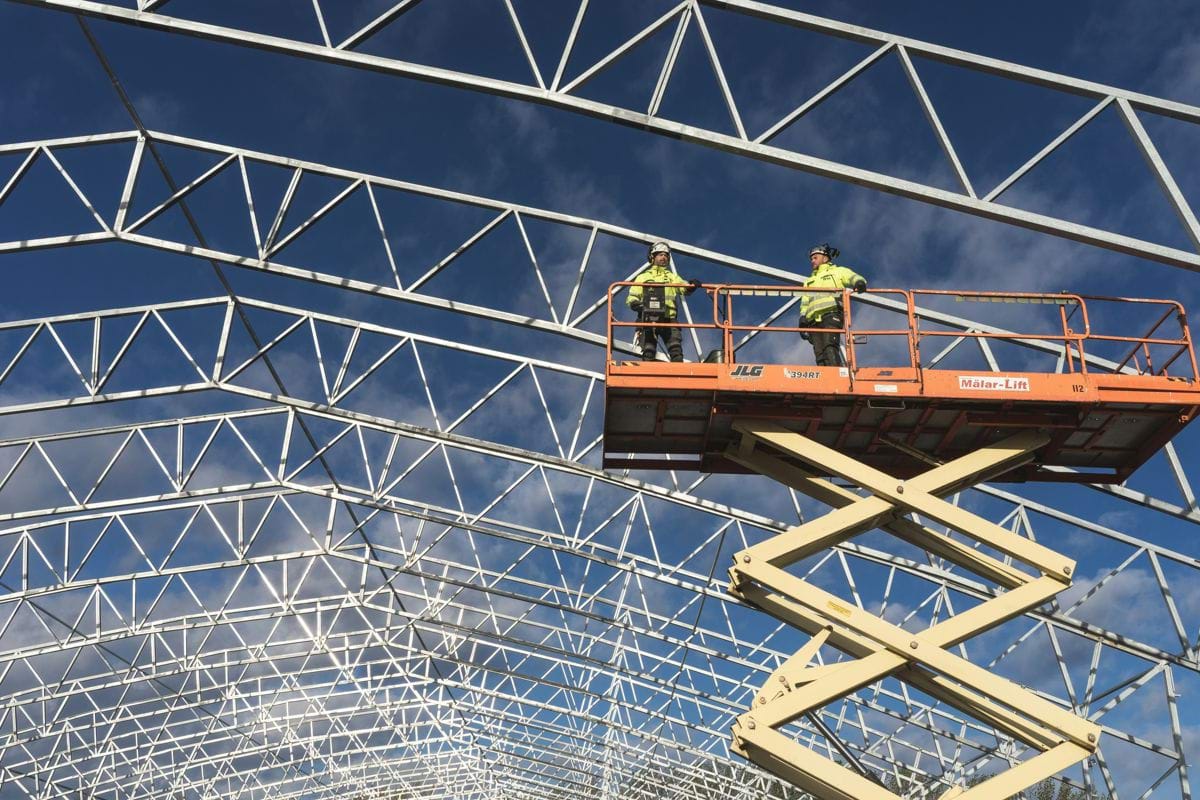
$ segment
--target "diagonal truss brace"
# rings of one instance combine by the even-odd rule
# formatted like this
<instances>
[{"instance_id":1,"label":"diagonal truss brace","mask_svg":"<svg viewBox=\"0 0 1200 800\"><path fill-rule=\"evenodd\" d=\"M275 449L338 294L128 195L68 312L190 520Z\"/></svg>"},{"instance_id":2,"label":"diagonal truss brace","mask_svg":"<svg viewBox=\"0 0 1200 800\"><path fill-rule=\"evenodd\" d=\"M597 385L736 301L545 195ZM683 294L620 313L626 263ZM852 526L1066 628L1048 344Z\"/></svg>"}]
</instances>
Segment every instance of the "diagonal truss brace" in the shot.
<instances>
[{"instance_id":1,"label":"diagonal truss brace","mask_svg":"<svg viewBox=\"0 0 1200 800\"><path fill-rule=\"evenodd\" d=\"M729 592L815 637L775 671L749 711L734 723L732 750L825 800L899 800L898 796L869 778L825 758L781 732L783 726L890 675L994 727L1001 734L1026 744L1036 755L970 789L949 788L971 800L1002 800L1090 756L1096 749L1101 728L1022 687L951 653L948 649L1043 604L1069 586L1074 562L941 498L1030 462L1050 438L1040 431L1024 431L903 482L775 423L748 419L734 424L742 439L725 454L746 467L836 507L830 512L735 554ZM893 625L787 572L788 566L877 526L954 564L987 577L1007 591L916 634ZM819 478L793 463L795 459L858 485L871 493L864 497ZM824 643L846 652L852 659L823 665L811 665ZM963 535L970 543L936 531L907 517L914 512ZM1015 560L1037 571L1036 576L1013 566ZM998 559L973 546L974 542L1002 555Z\"/></svg>"}]
</instances>

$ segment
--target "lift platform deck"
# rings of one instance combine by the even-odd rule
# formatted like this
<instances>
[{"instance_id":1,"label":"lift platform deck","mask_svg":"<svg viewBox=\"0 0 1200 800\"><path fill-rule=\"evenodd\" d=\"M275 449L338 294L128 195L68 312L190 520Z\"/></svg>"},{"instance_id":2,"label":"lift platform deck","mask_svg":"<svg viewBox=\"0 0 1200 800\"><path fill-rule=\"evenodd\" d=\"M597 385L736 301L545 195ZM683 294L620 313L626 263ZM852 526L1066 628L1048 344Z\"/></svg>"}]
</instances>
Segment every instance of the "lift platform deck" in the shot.
<instances>
[{"instance_id":1,"label":"lift platform deck","mask_svg":"<svg viewBox=\"0 0 1200 800\"><path fill-rule=\"evenodd\" d=\"M612 337L644 326L615 319L610 303L625 284L613 284L610 297L604 448L605 468L693 469L708 472L746 472L725 454L740 439L734 422L750 419L767 420L896 477L906 478L1027 429L1043 430L1051 439L1034 461L1008 473L1003 480L1121 482L1189 423L1200 409L1196 362L1183 308L1173 301L1052 294L953 292L925 290L873 290L860 297L843 292L845 367L818 367L811 364L744 362L736 356L757 336L769 334L800 362L812 352L799 335L808 329L770 324L735 324L735 305L766 296L797 300L804 287L706 285L712 304L712 322L684 323L685 333L709 339L719 358L710 364L623 360L613 356ZM921 306L946 300L1009 305L1010 318L1033 312L1056 319L1054 327L1036 332L989 329L949 329L924 313ZM1001 345L1057 355L1055 371L1001 370L992 354ZM978 363L950 369L940 357L946 345L975 339ZM1113 328L1126 328L1139 315L1149 330L1139 335L1095 331L1091 308L1101 306ZM881 310L895 316L891 327L866 329L853 320ZM893 366L860 365L874 348L895 356ZM1125 352L1108 359L1098 353Z\"/></svg>"}]
</instances>

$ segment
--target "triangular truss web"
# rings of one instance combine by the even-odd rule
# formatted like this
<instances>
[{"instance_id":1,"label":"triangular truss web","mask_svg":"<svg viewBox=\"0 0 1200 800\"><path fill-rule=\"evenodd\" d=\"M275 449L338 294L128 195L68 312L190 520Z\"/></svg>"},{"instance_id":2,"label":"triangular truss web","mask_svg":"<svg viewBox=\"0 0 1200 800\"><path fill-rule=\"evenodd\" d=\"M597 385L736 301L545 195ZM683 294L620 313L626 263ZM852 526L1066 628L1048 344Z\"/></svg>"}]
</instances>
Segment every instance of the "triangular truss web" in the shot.
<instances>
[{"instance_id":1,"label":"triangular truss web","mask_svg":"<svg viewBox=\"0 0 1200 800\"><path fill-rule=\"evenodd\" d=\"M432 4L414 2L393 4L344 39L342 43L359 51L382 55L422 52L440 67L478 69L492 77L524 81L533 79L538 85L545 85L545 79L512 1L468 0L450 19Z\"/></svg>"},{"instance_id":2,"label":"triangular truss web","mask_svg":"<svg viewBox=\"0 0 1200 800\"><path fill-rule=\"evenodd\" d=\"M27 239L58 235L69 232L95 232L108 230L108 225L101 213L105 208L87 196L51 148L39 147L17 154L22 158L5 177L0 189L0 200L7 212L0 221L25 231ZM9 159L10 167L15 159Z\"/></svg>"}]
</instances>

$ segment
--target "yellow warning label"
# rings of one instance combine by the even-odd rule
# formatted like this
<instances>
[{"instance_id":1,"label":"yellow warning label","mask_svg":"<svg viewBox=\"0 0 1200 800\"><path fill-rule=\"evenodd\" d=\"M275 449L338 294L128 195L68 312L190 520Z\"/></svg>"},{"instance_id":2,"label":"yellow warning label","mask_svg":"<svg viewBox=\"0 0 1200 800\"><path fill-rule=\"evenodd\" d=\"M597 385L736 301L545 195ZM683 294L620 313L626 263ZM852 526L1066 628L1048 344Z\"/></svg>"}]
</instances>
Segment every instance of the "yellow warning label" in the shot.
<instances>
[{"instance_id":1,"label":"yellow warning label","mask_svg":"<svg viewBox=\"0 0 1200 800\"><path fill-rule=\"evenodd\" d=\"M833 601L827 601L827 607L834 612L844 617L848 617L852 613L852 609Z\"/></svg>"}]
</instances>

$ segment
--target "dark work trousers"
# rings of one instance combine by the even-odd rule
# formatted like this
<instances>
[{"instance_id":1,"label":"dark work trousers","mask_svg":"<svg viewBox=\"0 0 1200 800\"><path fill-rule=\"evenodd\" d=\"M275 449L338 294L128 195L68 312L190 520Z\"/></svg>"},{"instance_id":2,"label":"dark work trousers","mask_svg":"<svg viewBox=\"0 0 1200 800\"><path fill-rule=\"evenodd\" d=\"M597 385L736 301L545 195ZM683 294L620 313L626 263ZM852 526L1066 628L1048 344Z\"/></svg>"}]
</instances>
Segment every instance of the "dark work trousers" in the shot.
<instances>
[{"instance_id":1,"label":"dark work trousers","mask_svg":"<svg viewBox=\"0 0 1200 800\"><path fill-rule=\"evenodd\" d=\"M840 346L840 330L843 326L843 318L840 314L830 313L815 322L810 326L831 329L838 329L837 332L811 332L809 334L817 366L844 366Z\"/></svg>"},{"instance_id":2,"label":"dark work trousers","mask_svg":"<svg viewBox=\"0 0 1200 800\"><path fill-rule=\"evenodd\" d=\"M641 329L642 339L642 352L643 360L656 360L658 339L661 338L666 345L668 354L672 362L683 362L682 338L681 329L677 327L649 327ZM673 319L661 319L660 322L673 322ZM639 316L639 321L643 321Z\"/></svg>"}]
</instances>

